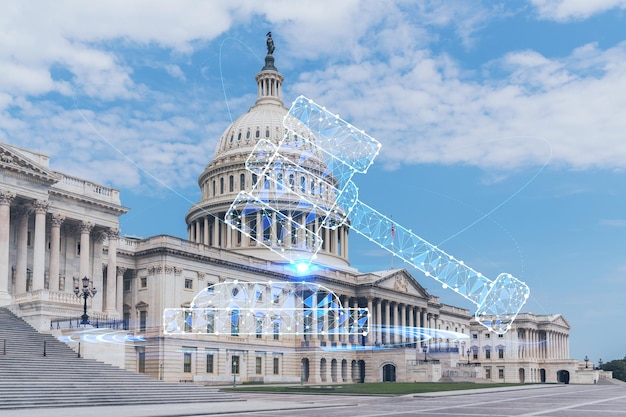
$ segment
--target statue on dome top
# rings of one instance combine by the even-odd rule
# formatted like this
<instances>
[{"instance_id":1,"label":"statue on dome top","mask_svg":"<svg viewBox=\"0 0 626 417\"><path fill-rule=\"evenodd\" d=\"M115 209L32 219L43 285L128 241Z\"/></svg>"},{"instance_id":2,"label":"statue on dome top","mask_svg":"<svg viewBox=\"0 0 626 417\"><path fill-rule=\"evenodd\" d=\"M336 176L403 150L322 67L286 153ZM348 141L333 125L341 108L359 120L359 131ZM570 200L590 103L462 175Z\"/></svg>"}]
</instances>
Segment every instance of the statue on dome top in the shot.
<instances>
[{"instance_id":1,"label":"statue on dome top","mask_svg":"<svg viewBox=\"0 0 626 417\"><path fill-rule=\"evenodd\" d=\"M274 42L272 38L272 36L271 31L266 34L267 55L272 55L275 49Z\"/></svg>"}]
</instances>

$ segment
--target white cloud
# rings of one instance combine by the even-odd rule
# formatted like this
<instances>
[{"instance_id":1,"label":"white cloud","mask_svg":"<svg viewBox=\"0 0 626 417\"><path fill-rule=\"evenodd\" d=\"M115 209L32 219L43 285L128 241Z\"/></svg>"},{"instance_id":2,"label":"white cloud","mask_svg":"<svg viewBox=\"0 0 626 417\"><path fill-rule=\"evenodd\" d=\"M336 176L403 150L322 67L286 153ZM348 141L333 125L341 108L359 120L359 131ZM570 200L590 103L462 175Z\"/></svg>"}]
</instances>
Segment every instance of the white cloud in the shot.
<instances>
[{"instance_id":1,"label":"white cloud","mask_svg":"<svg viewBox=\"0 0 626 417\"><path fill-rule=\"evenodd\" d=\"M613 9L626 9L626 0L530 0L531 4L536 7L540 18L563 22L564 21L584 19Z\"/></svg>"}]
</instances>

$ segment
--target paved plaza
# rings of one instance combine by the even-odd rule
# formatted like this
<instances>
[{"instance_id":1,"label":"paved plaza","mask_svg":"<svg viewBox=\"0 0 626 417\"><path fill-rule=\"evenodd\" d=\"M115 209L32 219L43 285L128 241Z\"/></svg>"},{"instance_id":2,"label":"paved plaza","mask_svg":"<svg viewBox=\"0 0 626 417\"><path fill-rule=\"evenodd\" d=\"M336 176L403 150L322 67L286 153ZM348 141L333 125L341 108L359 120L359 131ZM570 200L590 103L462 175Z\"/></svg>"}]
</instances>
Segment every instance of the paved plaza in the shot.
<instances>
[{"instance_id":1,"label":"paved plaza","mask_svg":"<svg viewBox=\"0 0 626 417\"><path fill-rule=\"evenodd\" d=\"M223 403L140 406L73 408L58 408L0 411L0 417L76 417L80 416L99 417L109 416L140 417L232 416L338 417L347 416L369 417L388 416L458 417L465 416L487 416L491 417L510 416L581 417L601 417L626 416L626 386L586 385L531 385L518 387L410 395L397 397L381 396L357 396L245 393L235 393L242 401Z\"/></svg>"}]
</instances>

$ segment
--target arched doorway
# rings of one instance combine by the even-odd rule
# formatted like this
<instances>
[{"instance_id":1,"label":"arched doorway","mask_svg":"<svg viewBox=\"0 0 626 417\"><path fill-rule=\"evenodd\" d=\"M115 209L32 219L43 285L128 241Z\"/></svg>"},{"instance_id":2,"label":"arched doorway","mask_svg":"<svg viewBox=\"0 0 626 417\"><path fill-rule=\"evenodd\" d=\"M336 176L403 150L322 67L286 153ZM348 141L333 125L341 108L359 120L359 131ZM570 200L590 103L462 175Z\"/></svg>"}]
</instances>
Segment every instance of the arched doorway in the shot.
<instances>
[{"instance_id":1,"label":"arched doorway","mask_svg":"<svg viewBox=\"0 0 626 417\"><path fill-rule=\"evenodd\" d=\"M351 382L358 382L358 373L357 362L356 360L352 360L351 363Z\"/></svg>"},{"instance_id":2,"label":"arched doorway","mask_svg":"<svg viewBox=\"0 0 626 417\"><path fill-rule=\"evenodd\" d=\"M395 365L391 364L385 364L382 369L383 379L382 377L383 382L395 382L396 380L396 369Z\"/></svg>"},{"instance_id":3,"label":"arched doorway","mask_svg":"<svg viewBox=\"0 0 626 417\"><path fill-rule=\"evenodd\" d=\"M524 383L525 381L525 372L524 368L519 368L519 379L520 383Z\"/></svg>"},{"instance_id":4,"label":"arched doorway","mask_svg":"<svg viewBox=\"0 0 626 417\"><path fill-rule=\"evenodd\" d=\"M545 383L546 381L546 370L542 368L541 370L540 368L540 381L541 383Z\"/></svg>"},{"instance_id":5,"label":"arched doorway","mask_svg":"<svg viewBox=\"0 0 626 417\"><path fill-rule=\"evenodd\" d=\"M568 370L559 370L557 373L557 382L567 384L569 384L570 375Z\"/></svg>"},{"instance_id":6,"label":"arched doorway","mask_svg":"<svg viewBox=\"0 0 626 417\"><path fill-rule=\"evenodd\" d=\"M327 378L327 362L325 358L322 358L320 361L320 376L321 382L326 382Z\"/></svg>"},{"instance_id":7,"label":"arched doorway","mask_svg":"<svg viewBox=\"0 0 626 417\"><path fill-rule=\"evenodd\" d=\"M308 382L309 380L310 369L309 368L309 359L304 357L301 361L301 378L303 382Z\"/></svg>"},{"instance_id":8,"label":"arched doorway","mask_svg":"<svg viewBox=\"0 0 626 417\"><path fill-rule=\"evenodd\" d=\"M363 360L359 360L358 363L358 378L357 382L360 383L364 383L365 381L365 361Z\"/></svg>"},{"instance_id":9,"label":"arched doorway","mask_svg":"<svg viewBox=\"0 0 626 417\"><path fill-rule=\"evenodd\" d=\"M332 359L331 364L331 378L332 382L337 382L337 361L336 359Z\"/></svg>"},{"instance_id":10,"label":"arched doorway","mask_svg":"<svg viewBox=\"0 0 626 417\"><path fill-rule=\"evenodd\" d=\"M343 359L341 363L341 374L342 382L348 382L347 369L347 360L345 359Z\"/></svg>"}]
</instances>

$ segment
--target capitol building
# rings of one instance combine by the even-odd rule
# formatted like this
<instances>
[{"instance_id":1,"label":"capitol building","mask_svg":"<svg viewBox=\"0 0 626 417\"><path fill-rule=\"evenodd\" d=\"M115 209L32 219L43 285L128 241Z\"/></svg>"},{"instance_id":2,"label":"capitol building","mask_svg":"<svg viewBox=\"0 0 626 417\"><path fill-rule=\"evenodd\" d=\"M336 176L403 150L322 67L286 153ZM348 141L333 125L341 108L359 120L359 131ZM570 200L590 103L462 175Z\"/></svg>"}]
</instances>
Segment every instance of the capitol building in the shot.
<instances>
[{"instance_id":1,"label":"capitol building","mask_svg":"<svg viewBox=\"0 0 626 417\"><path fill-rule=\"evenodd\" d=\"M50 169L48 155L0 142L0 303L42 332L51 332L77 350L80 341L83 354L161 380L217 384L253 382L260 383L338 383L386 381L427 382L463 380L524 383L589 382L578 361L569 358L569 324L562 315L519 314L511 329L503 335L491 332L474 320L471 311L445 303L419 283L427 277L404 268L361 272L350 265L350 229L346 224L325 230L314 264L304 275L260 240L286 245L295 252L309 244L307 234L286 230L287 239L281 239L276 220L251 211L244 220L250 234L234 228L225 222L229 208L240 192L252 189L258 179L244 164L260 139L278 144L286 135L283 120L288 111L283 100L283 79L269 50L264 66L256 76L257 101L228 127L218 141L214 155L198 178L202 197L186 212L187 239L163 235L141 238L120 236L119 218L129 211L117 190ZM310 231L322 221L312 208L287 204L279 210L292 222ZM76 320L83 312L84 300L74 294L83 290L83 277L89 277L86 289L97 288L97 294L86 298L90 326L76 328ZM285 184L309 184L324 167L309 165L311 177L291 178L285 173ZM325 199L324 193L312 193L312 198ZM429 337L421 337L414 330L418 328ZM253 305L265 313L256 315Z\"/></svg>"}]
</instances>

